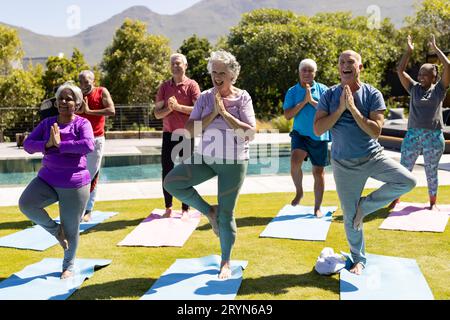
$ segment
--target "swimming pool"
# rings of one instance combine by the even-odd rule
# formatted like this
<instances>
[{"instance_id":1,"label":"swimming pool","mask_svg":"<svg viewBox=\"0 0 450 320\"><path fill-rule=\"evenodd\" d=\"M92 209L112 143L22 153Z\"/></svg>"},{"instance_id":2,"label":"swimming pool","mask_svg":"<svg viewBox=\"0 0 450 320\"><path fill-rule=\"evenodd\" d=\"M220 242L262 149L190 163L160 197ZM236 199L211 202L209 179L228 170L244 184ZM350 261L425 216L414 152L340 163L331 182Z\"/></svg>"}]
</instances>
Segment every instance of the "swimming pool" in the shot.
<instances>
[{"instance_id":1,"label":"swimming pool","mask_svg":"<svg viewBox=\"0 0 450 320\"><path fill-rule=\"evenodd\" d=\"M161 173L160 154L155 153L153 154L129 155L108 155L103 158L100 179L100 183L110 183L138 181L161 180ZM247 175L290 175L290 144L284 144L274 147L251 146L250 151L251 155L248 168ZM41 159L14 159L12 160L0 160L0 186L4 186L23 185L27 184L35 177L41 166ZM311 165L310 161L306 161L303 165L304 172L311 172ZM330 166L325 169L331 171Z\"/></svg>"}]
</instances>

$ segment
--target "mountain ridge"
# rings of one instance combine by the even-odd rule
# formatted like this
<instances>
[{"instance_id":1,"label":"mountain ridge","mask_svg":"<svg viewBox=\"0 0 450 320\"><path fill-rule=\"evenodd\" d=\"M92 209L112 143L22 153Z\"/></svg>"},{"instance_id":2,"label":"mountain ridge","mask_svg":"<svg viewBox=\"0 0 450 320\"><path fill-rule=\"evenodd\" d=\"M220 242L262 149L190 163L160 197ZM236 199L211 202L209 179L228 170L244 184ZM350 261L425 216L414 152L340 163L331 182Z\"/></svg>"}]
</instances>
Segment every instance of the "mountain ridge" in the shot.
<instances>
[{"instance_id":1,"label":"mountain ridge","mask_svg":"<svg viewBox=\"0 0 450 320\"><path fill-rule=\"evenodd\" d=\"M100 62L104 51L111 43L115 32L121 25L125 18L137 19L147 23L149 33L163 35L170 39L170 45L174 51L180 46L183 40L195 34L201 37L206 37L213 45L219 37L228 34L230 28L236 25L240 20L242 14L258 8L274 8L292 11L296 13L310 16L320 12L351 11L353 15L367 15L367 8L371 5L378 5L381 11L381 18L389 17L396 27L400 27L405 17L414 14L414 0L402 0L398 1L386 0L342 0L338 2L332 2L325 0L317 0L313 2L302 0L203 0L176 14L170 15L159 14L144 6L133 6L100 23L96 24L73 36L67 37L60 37L38 34L24 28L1 23L18 30L22 42L26 57L44 57L52 55L58 55L61 51L69 57L76 46L85 56L88 63L92 65Z\"/></svg>"}]
</instances>

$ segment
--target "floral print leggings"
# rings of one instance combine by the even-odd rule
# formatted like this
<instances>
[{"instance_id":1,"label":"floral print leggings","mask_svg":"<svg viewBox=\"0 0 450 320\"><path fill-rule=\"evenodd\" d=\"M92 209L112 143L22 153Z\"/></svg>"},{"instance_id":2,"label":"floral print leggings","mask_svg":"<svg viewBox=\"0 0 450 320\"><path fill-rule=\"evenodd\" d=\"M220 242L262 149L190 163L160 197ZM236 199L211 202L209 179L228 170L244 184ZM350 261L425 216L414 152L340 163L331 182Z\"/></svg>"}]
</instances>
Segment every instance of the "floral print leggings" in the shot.
<instances>
[{"instance_id":1,"label":"floral print leggings","mask_svg":"<svg viewBox=\"0 0 450 320\"><path fill-rule=\"evenodd\" d=\"M412 171L416 161L420 154L423 154L426 177L427 178L428 190L430 196L436 196L438 188L438 165L445 148L445 143L443 134L441 130L437 130L417 128L409 128L401 145L401 164L410 171Z\"/></svg>"}]
</instances>

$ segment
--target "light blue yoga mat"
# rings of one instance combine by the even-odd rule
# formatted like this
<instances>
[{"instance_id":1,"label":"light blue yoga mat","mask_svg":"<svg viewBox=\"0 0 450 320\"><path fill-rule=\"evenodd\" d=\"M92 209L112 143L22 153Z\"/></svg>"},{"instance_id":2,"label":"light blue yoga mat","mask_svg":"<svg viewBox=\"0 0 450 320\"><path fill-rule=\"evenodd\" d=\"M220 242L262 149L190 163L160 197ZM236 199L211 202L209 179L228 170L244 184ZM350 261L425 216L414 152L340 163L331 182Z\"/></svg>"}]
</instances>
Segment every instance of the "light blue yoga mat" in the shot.
<instances>
[{"instance_id":1,"label":"light blue yoga mat","mask_svg":"<svg viewBox=\"0 0 450 320\"><path fill-rule=\"evenodd\" d=\"M62 280L60 278L61 273L62 259L50 258L45 258L39 262L26 267L21 271L14 274L0 283L0 300L65 300L77 290L81 286L85 279L92 277L95 266L102 267L110 264L112 260L86 259L75 259L75 273L73 277Z\"/></svg>"},{"instance_id":2,"label":"light blue yoga mat","mask_svg":"<svg viewBox=\"0 0 450 320\"><path fill-rule=\"evenodd\" d=\"M337 210L337 206L325 207L321 207L322 214L324 214L322 218L317 218L314 214L314 206L295 206L287 205L282 208L276 217L271 221L260 235L260 237L285 238L289 239L325 241L332 219L332 213Z\"/></svg>"},{"instance_id":3,"label":"light blue yoga mat","mask_svg":"<svg viewBox=\"0 0 450 320\"><path fill-rule=\"evenodd\" d=\"M341 300L434 300L433 295L419 267L414 259L367 254L367 264L361 275L354 275L344 268L340 273L340 294Z\"/></svg>"},{"instance_id":4,"label":"light blue yoga mat","mask_svg":"<svg viewBox=\"0 0 450 320\"><path fill-rule=\"evenodd\" d=\"M218 275L221 259L218 255L212 255L203 258L183 259L177 259L171 266L153 285L150 289L140 300L233 300L237 293L241 284L243 275L243 269L247 267L248 261L231 260L232 277L225 280L218 279Z\"/></svg>"},{"instance_id":5,"label":"light blue yoga mat","mask_svg":"<svg viewBox=\"0 0 450 320\"><path fill-rule=\"evenodd\" d=\"M59 243L58 242L55 237L50 234L41 227L37 225L23 230L0 238L0 247L9 247L21 249L28 249L32 250L43 251ZM80 225L80 233L85 231L93 227L107 219L119 213L117 212L108 212L92 211L92 220L88 222L82 222ZM54 220L59 223L59 217Z\"/></svg>"}]
</instances>

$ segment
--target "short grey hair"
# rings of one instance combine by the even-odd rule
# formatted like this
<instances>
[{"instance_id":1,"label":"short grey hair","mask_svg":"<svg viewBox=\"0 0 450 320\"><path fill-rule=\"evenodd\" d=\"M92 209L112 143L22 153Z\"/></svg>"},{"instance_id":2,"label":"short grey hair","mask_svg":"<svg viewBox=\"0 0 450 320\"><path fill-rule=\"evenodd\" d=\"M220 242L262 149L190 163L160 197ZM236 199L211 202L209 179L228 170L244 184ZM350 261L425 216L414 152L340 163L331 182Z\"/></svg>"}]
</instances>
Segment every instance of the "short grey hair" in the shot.
<instances>
[{"instance_id":1,"label":"short grey hair","mask_svg":"<svg viewBox=\"0 0 450 320\"><path fill-rule=\"evenodd\" d=\"M315 61L311 59L304 59L299 63L299 67L298 70L300 71L306 66L312 67L315 73L317 70L317 65Z\"/></svg>"},{"instance_id":2,"label":"short grey hair","mask_svg":"<svg viewBox=\"0 0 450 320\"><path fill-rule=\"evenodd\" d=\"M220 62L224 63L232 74L232 84L236 84L235 83L239 75L241 67L234 55L226 51L222 50L218 50L211 53L210 57L208 59L207 69L210 74L211 74L212 70L212 63L217 61Z\"/></svg>"},{"instance_id":3,"label":"short grey hair","mask_svg":"<svg viewBox=\"0 0 450 320\"><path fill-rule=\"evenodd\" d=\"M84 70L80 72L78 78L79 76L79 80L82 77L88 77L92 79L93 80L95 80L95 74L90 70Z\"/></svg>"},{"instance_id":4,"label":"short grey hair","mask_svg":"<svg viewBox=\"0 0 450 320\"><path fill-rule=\"evenodd\" d=\"M170 56L170 61L172 64L172 60L176 58L181 58L184 64L187 65L187 59L185 55L180 53L175 53Z\"/></svg>"},{"instance_id":5,"label":"short grey hair","mask_svg":"<svg viewBox=\"0 0 450 320\"><path fill-rule=\"evenodd\" d=\"M61 85L56 92L55 96L57 100L57 103L62 92L67 89L71 90L74 95L76 105L77 109L80 108L83 100L83 95L81 89L72 81L68 81Z\"/></svg>"}]
</instances>

